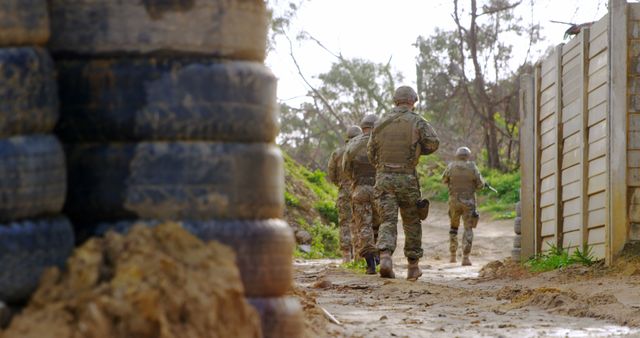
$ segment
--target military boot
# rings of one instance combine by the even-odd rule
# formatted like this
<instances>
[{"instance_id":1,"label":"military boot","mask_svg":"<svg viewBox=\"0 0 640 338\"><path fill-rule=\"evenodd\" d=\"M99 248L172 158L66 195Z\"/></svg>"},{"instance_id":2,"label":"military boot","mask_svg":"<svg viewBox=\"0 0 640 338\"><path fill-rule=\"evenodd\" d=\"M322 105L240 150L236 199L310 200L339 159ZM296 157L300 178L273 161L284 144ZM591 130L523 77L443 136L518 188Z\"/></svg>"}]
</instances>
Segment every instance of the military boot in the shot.
<instances>
[{"instance_id":1,"label":"military boot","mask_svg":"<svg viewBox=\"0 0 640 338\"><path fill-rule=\"evenodd\" d=\"M456 263L457 261L456 256L456 252L451 252L450 255L450 263Z\"/></svg>"},{"instance_id":2,"label":"military boot","mask_svg":"<svg viewBox=\"0 0 640 338\"><path fill-rule=\"evenodd\" d=\"M408 259L408 265L407 280L412 281L416 281L421 275L422 277L422 271L420 267L419 266L419 259Z\"/></svg>"},{"instance_id":3,"label":"military boot","mask_svg":"<svg viewBox=\"0 0 640 338\"><path fill-rule=\"evenodd\" d=\"M470 260L468 255L463 255L462 266L471 266L472 264Z\"/></svg>"},{"instance_id":4,"label":"military boot","mask_svg":"<svg viewBox=\"0 0 640 338\"><path fill-rule=\"evenodd\" d=\"M395 275L393 269L393 264L391 254L387 251L381 251L380 254L380 276L383 278L395 278Z\"/></svg>"},{"instance_id":5,"label":"military boot","mask_svg":"<svg viewBox=\"0 0 640 338\"><path fill-rule=\"evenodd\" d=\"M351 250L347 249L343 250L342 251L342 257L343 263L349 263L351 262L353 258L352 255Z\"/></svg>"},{"instance_id":6,"label":"military boot","mask_svg":"<svg viewBox=\"0 0 640 338\"><path fill-rule=\"evenodd\" d=\"M376 274L376 263L375 258L373 254L369 254L365 256L365 258L367 265L366 274L370 274L371 275Z\"/></svg>"}]
</instances>

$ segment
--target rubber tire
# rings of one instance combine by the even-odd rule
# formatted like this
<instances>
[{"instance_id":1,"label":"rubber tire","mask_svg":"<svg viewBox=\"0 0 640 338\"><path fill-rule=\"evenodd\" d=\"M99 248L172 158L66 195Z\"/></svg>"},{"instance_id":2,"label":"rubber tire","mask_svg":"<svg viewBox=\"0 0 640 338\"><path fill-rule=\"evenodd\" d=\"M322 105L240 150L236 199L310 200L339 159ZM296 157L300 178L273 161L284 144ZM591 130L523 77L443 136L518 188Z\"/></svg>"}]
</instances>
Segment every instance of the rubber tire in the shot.
<instances>
[{"instance_id":1,"label":"rubber tire","mask_svg":"<svg viewBox=\"0 0 640 338\"><path fill-rule=\"evenodd\" d=\"M41 48L22 47L24 48L0 48L0 139L21 134L47 133L52 131L58 118L58 95L53 62L47 51Z\"/></svg>"},{"instance_id":2,"label":"rubber tire","mask_svg":"<svg viewBox=\"0 0 640 338\"><path fill-rule=\"evenodd\" d=\"M195 140L238 142L274 142L279 130L276 96L277 80L270 70L261 64L252 62L217 62L213 60L200 58L156 58L142 59L119 58L115 59L58 61L62 116L56 132L66 142L164 141Z\"/></svg>"},{"instance_id":3,"label":"rubber tire","mask_svg":"<svg viewBox=\"0 0 640 338\"><path fill-rule=\"evenodd\" d=\"M2 0L0 3L0 46L45 45L49 39L50 33L50 24L47 4L47 0Z\"/></svg>"},{"instance_id":4,"label":"rubber tire","mask_svg":"<svg viewBox=\"0 0 640 338\"><path fill-rule=\"evenodd\" d=\"M521 248L513 248L511 252L512 257L511 255L512 260L516 262L520 262L522 258L521 257Z\"/></svg>"},{"instance_id":5,"label":"rubber tire","mask_svg":"<svg viewBox=\"0 0 640 338\"><path fill-rule=\"evenodd\" d=\"M513 244L513 248L521 248L521 235L517 235L514 237Z\"/></svg>"},{"instance_id":6,"label":"rubber tire","mask_svg":"<svg viewBox=\"0 0 640 338\"><path fill-rule=\"evenodd\" d=\"M0 225L0 301L8 303L20 303L26 301L39 284L40 275L47 267L54 266L62 267L73 250L74 240L72 226L65 217L57 217L59 218L30 220Z\"/></svg>"},{"instance_id":7,"label":"rubber tire","mask_svg":"<svg viewBox=\"0 0 640 338\"><path fill-rule=\"evenodd\" d=\"M27 218L56 215L61 211L64 204L66 189L66 170L63 149L58 140L53 135L33 135L0 139L0 222L5 222Z\"/></svg>"},{"instance_id":8,"label":"rubber tire","mask_svg":"<svg viewBox=\"0 0 640 338\"><path fill-rule=\"evenodd\" d=\"M520 218L519 216L514 219L514 230L515 234L520 235L521 235L521 231L522 221L521 216Z\"/></svg>"},{"instance_id":9,"label":"rubber tire","mask_svg":"<svg viewBox=\"0 0 640 338\"><path fill-rule=\"evenodd\" d=\"M516 212L516 216L519 217L521 217L522 214L521 209L521 202L517 202L515 208Z\"/></svg>"},{"instance_id":10,"label":"rubber tire","mask_svg":"<svg viewBox=\"0 0 640 338\"><path fill-rule=\"evenodd\" d=\"M278 298L247 298L248 302L255 308L261 317L263 338L296 338L303 337L305 328L303 312L302 308L297 299L292 297L282 297Z\"/></svg>"},{"instance_id":11,"label":"rubber tire","mask_svg":"<svg viewBox=\"0 0 640 338\"><path fill-rule=\"evenodd\" d=\"M283 162L281 153L275 145L258 143L253 144L198 142L145 142L137 143L81 144L67 146L67 158L69 169L69 189L65 211L75 223L82 224L137 219L181 220L240 219L258 219L281 218L284 210Z\"/></svg>"},{"instance_id":12,"label":"rubber tire","mask_svg":"<svg viewBox=\"0 0 640 338\"><path fill-rule=\"evenodd\" d=\"M248 221L236 220L185 221L181 222L184 228L205 242L215 240L230 247L235 251L238 265L247 297L274 297L284 295L292 289L293 267L292 257L295 246L295 242L291 228L282 220L273 219L271 220L252 220ZM109 229L124 234L135 224L141 223L150 226L157 226L160 221L123 221L114 223L102 223L95 228L93 234L102 237Z\"/></svg>"},{"instance_id":13,"label":"rubber tire","mask_svg":"<svg viewBox=\"0 0 640 338\"><path fill-rule=\"evenodd\" d=\"M52 36L50 46L51 50L57 53L69 53L86 55L145 54L171 53L196 54L233 59L263 61L265 57L268 25L268 16L265 3L261 0L153 0L131 1L96 0L50 0Z\"/></svg>"}]
</instances>

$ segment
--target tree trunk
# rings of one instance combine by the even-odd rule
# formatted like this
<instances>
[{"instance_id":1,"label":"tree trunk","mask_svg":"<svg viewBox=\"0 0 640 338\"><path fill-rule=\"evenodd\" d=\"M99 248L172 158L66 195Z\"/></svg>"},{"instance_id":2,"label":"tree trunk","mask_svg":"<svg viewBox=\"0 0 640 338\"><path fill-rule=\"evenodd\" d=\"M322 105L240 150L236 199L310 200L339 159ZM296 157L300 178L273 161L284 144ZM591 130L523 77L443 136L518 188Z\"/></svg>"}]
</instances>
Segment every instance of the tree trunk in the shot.
<instances>
[{"instance_id":1,"label":"tree trunk","mask_svg":"<svg viewBox=\"0 0 640 338\"><path fill-rule=\"evenodd\" d=\"M498 142L497 139L497 131L495 125L492 123L485 123L485 147L487 151L487 165L489 168L501 170L503 169L500 162ZM490 119L494 119L491 115Z\"/></svg>"}]
</instances>

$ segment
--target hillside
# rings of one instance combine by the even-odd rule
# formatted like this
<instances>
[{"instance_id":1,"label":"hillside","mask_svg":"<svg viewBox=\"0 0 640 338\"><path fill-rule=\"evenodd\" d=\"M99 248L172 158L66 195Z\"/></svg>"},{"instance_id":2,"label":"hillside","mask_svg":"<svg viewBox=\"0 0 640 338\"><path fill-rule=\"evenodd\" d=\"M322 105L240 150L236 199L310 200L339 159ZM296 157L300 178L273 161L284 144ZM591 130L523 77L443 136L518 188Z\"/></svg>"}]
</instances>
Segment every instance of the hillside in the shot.
<instances>
[{"instance_id":1,"label":"hillside","mask_svg":"<svg viewBox=\"0 0 640 338\"><path fill-rule=\"evenodd\" d=\"M325 179L325 173L319 170L311 171L294 160L288 154L284 153L285 171L285 200L286 204L285 217L295 233L297 243L301 245L298 254L307 258L338 257L338 231L336 225L339 220L335 203L337 196L337 188Z\"/></svg>"}]
</instances>

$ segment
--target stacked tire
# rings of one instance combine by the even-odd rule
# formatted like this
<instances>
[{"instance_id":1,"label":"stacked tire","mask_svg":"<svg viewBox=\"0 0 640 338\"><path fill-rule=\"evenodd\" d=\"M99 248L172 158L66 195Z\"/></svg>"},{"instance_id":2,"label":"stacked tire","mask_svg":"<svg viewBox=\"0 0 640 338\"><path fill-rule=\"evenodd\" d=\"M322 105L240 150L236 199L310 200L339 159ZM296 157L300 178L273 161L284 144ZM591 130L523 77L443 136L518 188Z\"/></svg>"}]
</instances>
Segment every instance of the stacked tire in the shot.
<instances>
[{"instance_id":1,"label":"stacked tire","mask_svg":"<svg viewBox=\"0 0 640 338\"><path fill-rule=\"evenodd\" d=\"M73 249L74 239L73 229L68 219L61 215L67 187L65 159L62 146L56 137L51 133L59 116L57 89L53 61L47 50L42 47L49 39L49 19L46 0L2 0L0 4L0 303L21 305L26 302L39 283L40 276L46 267L63 265Z\"/></svg>"},{"instance_id":2,"label":"stacked tire","mask_svg":"<svg viewBox=\"0 0 640 338\"><path fill-rule=\"evenodd\" d=\"M202 240L217 240L234 248L248 300L262 316L264 337L297 337L303 333L302 309L296 300L285 296L291 288L294 241L290 227L281 220L284 209L283 157L274 142L278 132L276 93L276 78L263 64L266 46L267 14L263 0L193 0L173 1L51 0L52 48L58 68L61 105L61 118L56 130L67 150L69 187L65 209L76 225L76 235L81 240L111 228L125 230L138 220L153 224L169 220L178 221Z\"/></svg>"},{"instance_id":3,"label":"stacked tire","mask_svg":"<svg viewBox=\"0 0 640 338\"><path fill-rule=\"evenodd\" d=\"M521 225L522 221L521 214L521 203L517 202L515 207L516 211L516 217L514 221L514 230L515 234L512 252L512 260L516 262L521 262Z\"/></svg>"}]
</instances>

